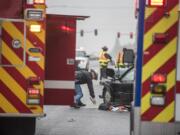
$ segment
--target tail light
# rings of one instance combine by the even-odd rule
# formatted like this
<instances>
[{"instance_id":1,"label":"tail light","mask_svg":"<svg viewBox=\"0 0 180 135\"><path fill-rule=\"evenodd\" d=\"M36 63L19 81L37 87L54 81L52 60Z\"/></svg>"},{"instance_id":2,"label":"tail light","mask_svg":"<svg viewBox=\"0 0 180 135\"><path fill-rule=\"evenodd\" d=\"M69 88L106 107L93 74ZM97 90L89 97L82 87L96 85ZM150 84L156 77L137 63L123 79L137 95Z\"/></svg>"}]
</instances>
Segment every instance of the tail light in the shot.
<instances>
[{"instance_id":1,"label":"tail light","mask_svg":"<svg viewBox=\"0 0 180 135\"><path fill-rule=\"evenodd\" d=\"M158 73L153 75L152 74L151 81L151 82L158 83L165 83L166 81L166 76L167 75Z\"/></svg>"},{"instance_id":2,"label":"tail light","mask_svg":"<svg viewBox=\"0 0 180 135\"><path fill-rule=\"evenodd\" d=\"M161 106L165 105L166 88L166 80L167 82L166 76L165 74L157 73L155 75L154 73L151 77L151 82L150 86L151 92L151 101L150 99L151 105L159 106Z\"/></svg>"},{"instance_id":3,"label":"tail light","mask_svg":"<svg viewBox=\"0 0 180 135\"><path fill-rule=\"evenodd\" d=\"M31 105L40 104L40 90L35 88L28 88L27 93L27 104Z\"/></svg>"}]
</instances>

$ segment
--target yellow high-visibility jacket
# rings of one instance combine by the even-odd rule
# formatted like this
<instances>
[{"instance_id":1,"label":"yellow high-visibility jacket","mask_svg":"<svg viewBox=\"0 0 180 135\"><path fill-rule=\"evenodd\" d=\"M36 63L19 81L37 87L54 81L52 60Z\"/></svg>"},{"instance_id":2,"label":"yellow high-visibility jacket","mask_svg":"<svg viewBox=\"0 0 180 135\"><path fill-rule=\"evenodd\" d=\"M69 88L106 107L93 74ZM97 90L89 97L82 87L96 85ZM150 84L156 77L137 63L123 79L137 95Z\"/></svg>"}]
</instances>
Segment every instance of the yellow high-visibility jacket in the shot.
<instances>
[{"instance_id":1,"label":"yellow high-visibility jacket","mask_svg":"<svg viewBox=\"0 0 180 135\"><path fill-rule=\"evenodd\" d=\"M106 59L105 54L108 52L104 51L101 51L99 57L99 62L101 67L107 67L108 66L108 62L111 60L107 58Z\"/></svg>"}]
</instances>

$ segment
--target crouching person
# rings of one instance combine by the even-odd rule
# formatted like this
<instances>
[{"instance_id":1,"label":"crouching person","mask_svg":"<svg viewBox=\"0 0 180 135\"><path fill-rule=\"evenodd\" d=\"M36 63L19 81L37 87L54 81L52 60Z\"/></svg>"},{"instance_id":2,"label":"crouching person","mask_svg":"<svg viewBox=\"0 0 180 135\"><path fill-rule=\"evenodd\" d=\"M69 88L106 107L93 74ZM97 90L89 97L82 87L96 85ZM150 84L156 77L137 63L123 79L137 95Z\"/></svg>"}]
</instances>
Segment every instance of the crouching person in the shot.
<instances>
[{"instance_id":1,"label":"crouching person","mask_svg":"<svg viewBox=\"0 0 180 135\"><path fill-rule=\"evenodd\" d=\"M96 104L95 96L94 92L93 81L92 81L93 79L97 80L98 76L96 72L95 71L91 69L89 73L89 71L82 70L78 71L75 72L75 102L74 107L77 108L82 107L80 106L85 106L87 105L81 102L81 98L83 97L83 93L81 88L81 84L87 84L90 96L90 100L91 100L93 104Z\"/></svg>"}]
</instances>

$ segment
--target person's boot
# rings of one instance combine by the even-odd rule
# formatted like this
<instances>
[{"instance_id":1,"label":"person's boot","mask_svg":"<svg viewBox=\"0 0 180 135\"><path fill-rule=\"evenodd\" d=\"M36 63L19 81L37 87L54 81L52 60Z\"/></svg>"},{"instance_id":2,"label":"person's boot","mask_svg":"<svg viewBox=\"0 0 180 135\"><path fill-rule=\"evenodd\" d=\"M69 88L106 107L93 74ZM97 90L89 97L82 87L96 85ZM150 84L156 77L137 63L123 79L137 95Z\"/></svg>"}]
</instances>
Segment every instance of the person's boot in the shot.
<instances>
[{"instance_id":1,"label":"person's boot","mask_svg":"<svg viewBox=\"0 0 180 135\"><path fill-rule=\"evenodd\" d=\"M70 106L76 108L74 109L79 109L80 107L77 103L74 103L74 104Z\"/></svg>"},{"instance_id":2,"label":"person's boot","mask_svg":"<svg viewBox=\"0 0 180 135\"><path fill-rule=\"evenodd\" d=\"M82 107L87 105L85 104L80 101L78 104L78 106L82 106Z\"/></svg>"}]
</instances>

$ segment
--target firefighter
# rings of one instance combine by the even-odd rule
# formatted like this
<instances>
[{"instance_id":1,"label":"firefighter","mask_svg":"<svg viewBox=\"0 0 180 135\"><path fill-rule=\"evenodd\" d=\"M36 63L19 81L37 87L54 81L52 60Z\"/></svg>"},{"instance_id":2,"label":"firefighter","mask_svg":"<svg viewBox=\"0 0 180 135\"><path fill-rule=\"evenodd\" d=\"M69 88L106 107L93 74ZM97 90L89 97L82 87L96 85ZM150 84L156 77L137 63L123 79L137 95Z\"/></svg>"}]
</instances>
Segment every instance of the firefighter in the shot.
<instances>
[{"instance_id":1,"label":"firefighter","mask_svg":"<svg viewBox=\"0 0 180 135\"><path fill-rule=\"evenodd\" d=\"M86 106L85 104L81 102L81 99L83 96L82 90L80 85L83 84L87 84L89 90L90 98L90 99L94 105L96 103L94 91L93 83L92 79L97 80L98 76L96 72L95 71L91 69L90 72L89 72L85 70L80 70L75 72L75 94L76 92L75 99L75 105L74 103L73 107L78 108L82 106Z\"/></svg>"},{"instance_id":2,"label":"firefighter","mask_svg":"<svg viewBox=\"0 0 180 135\"><path fill-rule=\"evenodd\" d=\"M106 72L108 65L109 62L112 61L112 57L107 53L108 49L105 45L103 48L102 46L102 51L100 53L99 57L100 71L100 82L103 78L107 78Z\"/></svg>"}]
</instances>

